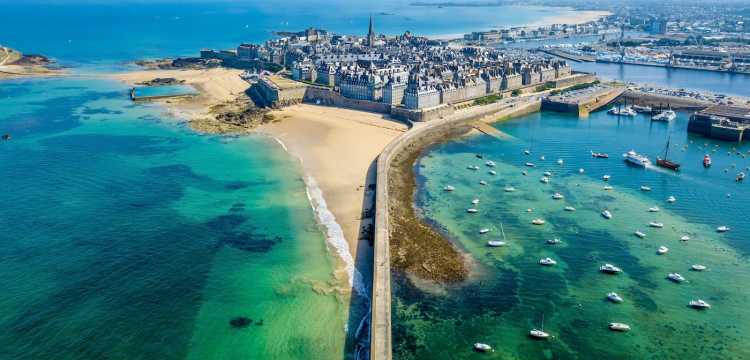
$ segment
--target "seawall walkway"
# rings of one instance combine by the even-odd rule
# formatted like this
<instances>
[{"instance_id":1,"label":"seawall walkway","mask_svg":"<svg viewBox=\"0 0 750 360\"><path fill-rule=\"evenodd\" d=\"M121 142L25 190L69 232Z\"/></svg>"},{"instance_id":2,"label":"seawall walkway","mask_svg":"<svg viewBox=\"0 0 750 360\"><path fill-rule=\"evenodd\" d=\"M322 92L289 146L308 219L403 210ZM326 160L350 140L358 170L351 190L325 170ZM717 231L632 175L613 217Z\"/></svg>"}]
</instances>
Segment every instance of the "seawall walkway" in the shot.
<instances>
[{"instance_id":1,"label":"seawall walkway","mask_svg":"<svg viewBox=\"0 0 750 360\"><path fill-rule=\"evenodd\" d=\"M391 142L378 157L377 164L374 247L372 310L370 330L370 359L375 360L392 360L391 315L391 269L390 265L388 175L392 160L405 149L440 138L441 134L448 133L451 128L481 122L489 124L503 119L540 111L541 101L538 96L522 98L515 98L508 101L470 108L457 112L446 118L417 124L408 131Z\"/></svg>"}]
</instances>

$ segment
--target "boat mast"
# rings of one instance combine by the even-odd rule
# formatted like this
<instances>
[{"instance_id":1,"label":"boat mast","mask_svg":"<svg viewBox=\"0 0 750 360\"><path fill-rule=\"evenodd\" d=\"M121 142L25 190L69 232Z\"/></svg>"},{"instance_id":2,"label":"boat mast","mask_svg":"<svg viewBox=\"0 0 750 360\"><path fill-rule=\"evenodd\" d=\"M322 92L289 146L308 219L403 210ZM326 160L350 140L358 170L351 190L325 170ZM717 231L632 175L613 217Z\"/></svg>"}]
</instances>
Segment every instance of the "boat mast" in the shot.
<instances>
[{"instance_id":1,"label":"boat mast","mask_svg":"<svg viewBox=\"0 0 750 360\"><path fill-rule=\"evenodd\" d=\"M665 150L664 159L667 160L668 156L668 152L670 144L671 136L671 134L668 138L668 139Z\"/></svg>"},{"instance_id":2,"label":"boat mast","mask_svg":"<svg viewBox=\"0 0 750 360\"><path fill-rule=\"evenodd\" d=\"M501 228L501 232L503 239L503 241L506 241L506 237L504 231L502 223L500 224Z\"/></svg>"}]
</instances>

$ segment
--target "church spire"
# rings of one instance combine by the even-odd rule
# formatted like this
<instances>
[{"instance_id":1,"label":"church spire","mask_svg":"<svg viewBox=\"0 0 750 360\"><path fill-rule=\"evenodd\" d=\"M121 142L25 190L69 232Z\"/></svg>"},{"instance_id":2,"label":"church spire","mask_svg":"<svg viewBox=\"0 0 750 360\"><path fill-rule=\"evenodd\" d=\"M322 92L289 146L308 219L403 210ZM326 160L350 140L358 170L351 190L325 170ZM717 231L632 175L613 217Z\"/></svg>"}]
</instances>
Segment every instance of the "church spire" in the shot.
<instances>
[{"instance_id":1,"label":"church spire","mask_svg":"<svg viewBox=\"0 0 750 360\"><path fill-rule=\"evenodd\" d=\"M376 36L374 31L372 14L370 16L369 21L369 25L367 39L367 43L369 47L373 47L374 45Z\"/></svg>"}]
</instances>

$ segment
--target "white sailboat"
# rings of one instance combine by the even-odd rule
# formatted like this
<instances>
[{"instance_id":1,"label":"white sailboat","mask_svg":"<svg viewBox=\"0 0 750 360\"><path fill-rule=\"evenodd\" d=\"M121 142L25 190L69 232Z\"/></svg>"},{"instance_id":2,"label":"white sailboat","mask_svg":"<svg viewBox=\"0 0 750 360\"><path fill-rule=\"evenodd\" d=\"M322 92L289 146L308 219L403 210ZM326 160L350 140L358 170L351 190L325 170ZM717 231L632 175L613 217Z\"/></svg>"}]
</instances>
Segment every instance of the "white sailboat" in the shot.
<instances>
[{"instance_id":1,"label":"white sailboat","mask_svg":"<svg viewBox=\"0 0 750 360\"><path fill-rule=\"evenodd\" d=\"M543 327L544 325L544 314L542 314L542 316L541 329L533 329L529 332L529 336L533 338L540 339L546 339L550 337L550 334L544 331Z\"/></svg>"}]
</instances>

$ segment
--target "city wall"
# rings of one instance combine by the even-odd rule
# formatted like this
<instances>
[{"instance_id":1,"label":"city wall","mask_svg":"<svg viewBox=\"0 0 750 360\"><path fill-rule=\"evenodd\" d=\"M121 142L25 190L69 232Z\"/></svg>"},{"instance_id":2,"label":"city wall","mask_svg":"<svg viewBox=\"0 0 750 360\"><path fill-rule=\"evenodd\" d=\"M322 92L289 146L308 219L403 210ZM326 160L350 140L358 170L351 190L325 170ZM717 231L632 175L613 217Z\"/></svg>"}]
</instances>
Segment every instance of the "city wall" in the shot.
<instances>
[{"instance_id":1,"label":"city wall","mask_svg":"<svg viewBox=\"0 0 750 360\"><path fill-rule=\"evenodd\" d=\"M537 99L528 99L509 104L505 103L497 103L473 108L458 112L445 118L417 125L390 143L377 159L376 203L374 243L373 290L372 301L370 358L374 360L392 360L391 309L391 282L389 228L389 173L392 161L410 151L419 151L439 140L455 134L457 129L468 128L473 122L480 121L490 123L498 120L535 112L541 110L541 102Z\"/></svg>"}]
</instances>

